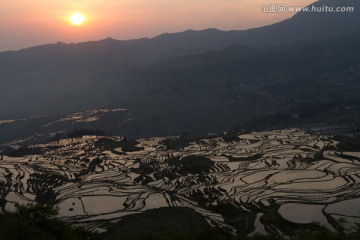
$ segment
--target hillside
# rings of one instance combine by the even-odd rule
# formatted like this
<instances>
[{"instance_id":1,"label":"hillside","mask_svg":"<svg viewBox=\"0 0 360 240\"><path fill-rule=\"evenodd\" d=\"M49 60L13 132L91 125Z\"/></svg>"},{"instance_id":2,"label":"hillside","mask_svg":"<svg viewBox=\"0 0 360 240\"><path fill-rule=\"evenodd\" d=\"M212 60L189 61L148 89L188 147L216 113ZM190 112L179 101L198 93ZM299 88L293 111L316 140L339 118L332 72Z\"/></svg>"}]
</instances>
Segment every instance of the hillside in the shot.
<instances>
[{"instance_id":1,"label":"hillside","mask_svg":"<svg viewBox=\"0 0 360 240\"><path fill-rule=\"evenodd\" d=\"M354 7L354 12L300 12L285 21L253 29L226 31L211 29L162 34L156 37L130 40L105 39L91 42L46 44L16 51L0 52L0 240L54 239L59 240L168 240L271 240L275 239L308 240L360 240L360 0L319 0L309 6ZM292 1L285 1L288 7Z\"/></svg>"},{"instance_id":2,"label":"hillside","mask_svg":"<svg viewBox=\"0 0 360 240\"><path fill-rule=\"evenodd\" d=\"M59 208L59 219L102 232L110 239L160 233L164 231L176 230L182 233L204 230L211 226L233 234L244 236L260 233L274 237L279 235L292 236L299 230L315 231L320 229L316 222L331 230L338 229L341 218L350 223L359 221L359 175L360 147L359 136L347 137L333 137L314 130L310 131L299 129L283 129L275 131L253 132L230 132L218 135L211 135L200 137L182 137L150 138L134 140L122 137L89 136L70 138L14 149L7 149L0 157L0 207L2 212L12 210L21 204L35 203L48 204Z\"/></svg>"},{"instance_id":3,"label":"hillside","mask_svg":"<svg viewBox=\"0 0 360 240\"><path fill-rule=\"evenodd\" d=\"M231 46L218 51L195 55L167 59L151 65L127 72L127 82L123 85L117 82L101 83L92 94L87 85L80 89L72 89L74 95L69 93L66 98L53 102L58 106L73 107L84 101L95 101L94 106L87 102L86 106L92 110L67 114L59 114L60 108L52 106L55 111L48 115L2 122L0 126L0 143L5 143L17 139L23 139L39 133L52 133L78 129L101 129L108 133L125 135L130 137L159 136L179 134L186 132L195 134L199 133L216 132L236 128L296 126L311 123L321 122L327 124L348 123L356 126L359 118L360 88L358 80L360 76L360 48L356 43L360 41L360 34L351 34L335 38L299 46L277 47L252 47L240 45ZM108 108L100 108L101 102L98 98L107 99ZM35 108L30 98L25 106L29 111ZM40 101L38 106L50 106L48 101ZM41 90L40 85L36 90L38 95ZM9 102L1 102L9 107ZM37 87L35 83L30 87ZM47 108L41 108L42 112Z\"/></svg>"},{"instance_id":4,"label":"hillside","mask_svg":"<svg viewBox=\"0 0 360 240\"><path fill-rule=\"evenodd\" d=\"M106 39L101 41L75 44L52 44L11 52L0 52L0 144L41 134L46 134L82 128L101 129L109 133L125 135L132 137L171 135L185 133L199 133L216 132L236 128L264 126L293 126L316 122L348 122L358 118L359 94L358 78L359 74L359 20L358 1L350 0L345 3L355 7L355 12L343 14L327 13L299 13L290 19L270 26L242 31L221 31L213 29L161 35L152 39L121 41ZM86 121L62 121L78 115L86 115L93 111L102 113ZM332 5L345 4L338 1L325 0L314 3ZM101 109L127 109L120 112L103 113Z\"/></svg>"}]
</instances>

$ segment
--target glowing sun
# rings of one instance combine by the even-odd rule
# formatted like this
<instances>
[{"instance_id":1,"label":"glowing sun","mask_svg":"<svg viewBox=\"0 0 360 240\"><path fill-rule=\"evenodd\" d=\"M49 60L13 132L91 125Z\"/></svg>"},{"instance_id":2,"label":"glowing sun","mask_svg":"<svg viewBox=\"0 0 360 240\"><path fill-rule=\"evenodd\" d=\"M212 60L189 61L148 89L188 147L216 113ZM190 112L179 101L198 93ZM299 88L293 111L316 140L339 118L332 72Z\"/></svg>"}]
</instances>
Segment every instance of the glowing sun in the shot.
<instances>
[{"instance_id":1,"label":"glowing sun","mask_svg":"<svg viewBox=\"0 0 360 240\"><path fill-rule=\"evenodd\" d=\"M74 25L79 26L83 24L85 22L86 18L83 14L79 13L74 13L68 17L69 21Z\"/></svg>"}]
</instances>

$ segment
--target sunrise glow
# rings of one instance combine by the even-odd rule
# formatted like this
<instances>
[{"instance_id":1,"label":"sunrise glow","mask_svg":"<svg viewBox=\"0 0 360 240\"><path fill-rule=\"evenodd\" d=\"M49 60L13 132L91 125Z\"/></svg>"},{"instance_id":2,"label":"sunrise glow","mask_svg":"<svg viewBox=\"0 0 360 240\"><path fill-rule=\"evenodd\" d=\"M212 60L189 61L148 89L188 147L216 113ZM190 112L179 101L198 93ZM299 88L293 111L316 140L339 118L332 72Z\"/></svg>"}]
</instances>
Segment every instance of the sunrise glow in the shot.
<instances>
[{"instance_id":1,"label":"sunrise glow","mask_svg":"<svg viewBox=\"0 0 360 240\"><path fill-rule=\"evenodd\" d=\"M56 0L28 0L24 1L0 0L0 19L1 38L0 51L14 50L58 41L71 42L79 42L103 39L107 37L124 40L147 37L151 38L164 33L180 32L191 29L198 30L213 28L224 30L242 30L272 24L288 18L296 13L290 12L272 14L262 12L263 5L267 3L283 5L284 1L276 0L270 2L266 0L244 0L238 1L202 0L192 1L190 5L188 1L180 1L158 0L154 1L144 0L129 1L117 0L94 0L84 1L76 0L72 1ZM316 0L290 0L285 3L290 6L305 6Z\"/></svg>"},{"instance_id":2,"label":"sunrise glow","mask_svg":"<svg viewBox=\"0 0 360 240\"><path fill-rule=\"evenodd\" d=\"M70 16L69 17L69 21L74 25L78 26L83 25L86 19L86 18L83 14L79 13L74 13Z\"/></svg>"}]
</instances>

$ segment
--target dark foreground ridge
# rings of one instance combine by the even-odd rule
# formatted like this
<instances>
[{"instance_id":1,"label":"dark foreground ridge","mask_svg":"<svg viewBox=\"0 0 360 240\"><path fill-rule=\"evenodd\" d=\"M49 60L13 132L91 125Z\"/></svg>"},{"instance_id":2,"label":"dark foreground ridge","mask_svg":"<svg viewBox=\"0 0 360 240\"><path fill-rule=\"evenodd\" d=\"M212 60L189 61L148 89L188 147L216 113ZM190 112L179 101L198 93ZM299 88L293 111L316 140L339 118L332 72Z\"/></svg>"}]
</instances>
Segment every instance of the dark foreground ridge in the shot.
<instances>
[{"instance_id":1,"label":"dark foreground ridge","mask_svg":"<svg viewBox=\"0 0 360 240\"><path fill-rule=\"evenodd\" d=\"M149 210L141 214L131 216L116 224L111 224L107 233L103 234L88 231L82 228L76 227L72 227L67 223L55 218L57 211L51 207L42 205L30 205L21 207L15 212L0 214L0 240L37 240L39 239L46 240L146 240L160 239L162 240L200 240L204 239L213 240L257 240L288 239L281 236L275 236L255 235L251 237L247 236L234 236L219 229L210 227L203 218L190 209L184 208L164 208ZM341 230L334 232L322 227L318 226L311 231L303 230L300 229L289 238L296 240L352 240L359 239L360 235L360 229L359 225L351 234L344 234Z\"/></svg>"}]
</instances>

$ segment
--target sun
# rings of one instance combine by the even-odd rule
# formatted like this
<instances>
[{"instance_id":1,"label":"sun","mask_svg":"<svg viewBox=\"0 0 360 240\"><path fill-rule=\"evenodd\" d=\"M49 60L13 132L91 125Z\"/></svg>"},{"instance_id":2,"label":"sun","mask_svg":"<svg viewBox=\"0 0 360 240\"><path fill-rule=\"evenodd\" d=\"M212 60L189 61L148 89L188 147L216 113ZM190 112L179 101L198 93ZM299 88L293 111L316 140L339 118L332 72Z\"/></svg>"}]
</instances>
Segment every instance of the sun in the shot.
<instances>
[{"instance_id":1,"label":"sun","mask_svg":"<svg viewBox=\"0 0 360 240\"><path fill-rule=\"evenodd\" d=\"M86 18L83 14L79 13L74 13L68 17L69 21L74 25L79 26L83 24L85 22Z\"/></svg>"}]
</instances>

